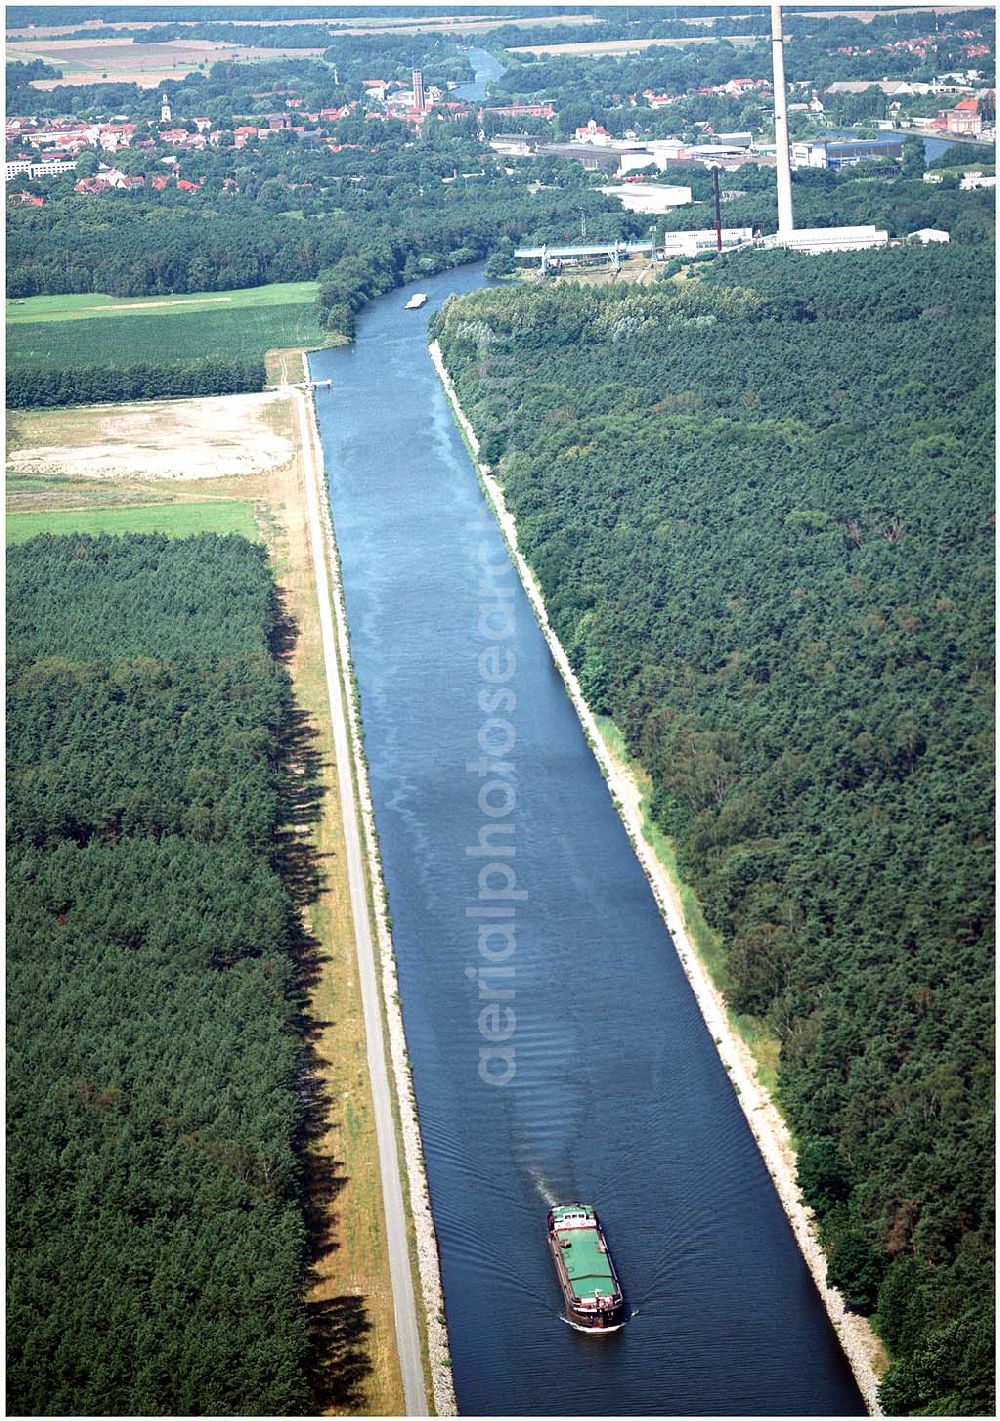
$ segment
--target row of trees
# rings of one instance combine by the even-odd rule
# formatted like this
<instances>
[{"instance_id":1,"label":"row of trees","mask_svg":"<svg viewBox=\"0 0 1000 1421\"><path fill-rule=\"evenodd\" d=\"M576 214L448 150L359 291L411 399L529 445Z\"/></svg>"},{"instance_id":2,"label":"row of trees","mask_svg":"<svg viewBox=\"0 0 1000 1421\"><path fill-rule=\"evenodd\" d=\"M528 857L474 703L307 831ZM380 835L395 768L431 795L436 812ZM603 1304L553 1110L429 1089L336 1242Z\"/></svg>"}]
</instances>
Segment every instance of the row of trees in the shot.
<instances>
[{"instance_id":1,"label":"row of trees","mask_svg":"<svg viewBox=\"0 0 1000 1421\"><path fill-rule=\"evenodd\" d=\"M261 391L266 379L263 360L244 360L213 356L193 361L164 364L142 363L131 366L97 365L72 366L61 369L35 369L12 366L6 370L6 401L9 408L47 407L166 398L175 398Z\"/></svg>"},{"instance_id":2,"label":"row of trees","mask_svg":"<svg viewBox=\"0 0 1000 1421\"><path fill-rule=\"evenodd\" d=\"M311 1411L301 1146L306 1058L299 1034L301 934L278 848L291 700L288 678L267 653L279 613L264 550L237 538L38 538L8 551L8 772L8 1394L12 1411L30 1415L290 1415Z\"/></svg>"},{"instance_id":3,"label":"row of trees","mask_svg":"<svg viewBox=\"0 0 1000 1421\"><path fill-rule=\"evenodd\" d=\"M895 1360L881 1392L888 1413L992 1414L992 787L991 733L993 380L990 248L953 246L813 257L753 252L695 267L686 281L604 289L564 284L483 291L447 305L435 326L450 370L518 522L521 543L542 584L552 617L594 710L612 716L651 775L653 819L675 842L679 864L725 947L724 987L731 1006L780 1047L779 1094L800 1148L800 1188L818 1214L832 1280L853 1308L872 1315Z\"/></svg>"}]
</instances>

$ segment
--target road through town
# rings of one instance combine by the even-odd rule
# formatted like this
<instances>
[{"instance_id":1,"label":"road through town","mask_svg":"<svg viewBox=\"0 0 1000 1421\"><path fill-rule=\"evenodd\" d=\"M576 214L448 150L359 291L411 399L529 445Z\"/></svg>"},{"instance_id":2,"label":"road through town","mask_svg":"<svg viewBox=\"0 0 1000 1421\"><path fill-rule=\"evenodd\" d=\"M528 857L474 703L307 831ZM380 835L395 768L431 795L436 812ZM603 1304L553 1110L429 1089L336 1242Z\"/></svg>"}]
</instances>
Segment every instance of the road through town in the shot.
<instances>
[{"instance_id":1,"label":"road through town","mask_svg":"<svg viewBox=\"0 0 1000 1421\"><path fill-rule=\"evenodd\" d=\"M392 1100L385 1045L361 831L356 805L349 729L334 620L326 542L321 514L320 458L314 422L302 389L294 388L304 472L309 527L315 570L327 686L337 765L352 915L357 953L381 1179L398 1351L407 1415L426 1415L427 1403Z\"/></svg>"}]
</instances>

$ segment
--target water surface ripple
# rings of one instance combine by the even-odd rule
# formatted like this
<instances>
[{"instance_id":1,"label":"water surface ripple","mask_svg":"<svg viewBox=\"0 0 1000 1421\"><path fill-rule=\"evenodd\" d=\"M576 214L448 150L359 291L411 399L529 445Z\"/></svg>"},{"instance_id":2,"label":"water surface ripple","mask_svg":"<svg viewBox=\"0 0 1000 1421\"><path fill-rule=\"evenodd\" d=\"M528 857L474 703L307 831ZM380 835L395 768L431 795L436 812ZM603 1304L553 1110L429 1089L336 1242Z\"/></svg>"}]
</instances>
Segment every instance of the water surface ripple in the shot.
<instances>
[{"instance_id":1,"label":"water surface ripple","mask_svg":"<svg viewBox=\"0 0 1000 1421\"><path fill-rule=\"evenodd\" d=\"M514 596L514 760L516 875L526 897L516 903L514 1080L502 1088L480 1079L479 985L466 971L481 965L474 919L480 861L465 854L485 820L477 801L481 780L465 767L479 755L482 632L478 629L481 546L498 563L504 551L426 351L428 317L449 294L483 285L481 270L468 268L419 282L432 299L419 313L402 310L413 287L378 300L360 317L356 344L312 356L313 374L334 384L317 398L399 968L401 997L424 1138L459 1406L467 1414L863 1415L860 1398L642 874L521 588ZM565 1325L545 1235L545 1209L549 1200L587 1200L600 1209L634 1318L614 1337L582 1337Z\"/></svg>"}]
</instances>

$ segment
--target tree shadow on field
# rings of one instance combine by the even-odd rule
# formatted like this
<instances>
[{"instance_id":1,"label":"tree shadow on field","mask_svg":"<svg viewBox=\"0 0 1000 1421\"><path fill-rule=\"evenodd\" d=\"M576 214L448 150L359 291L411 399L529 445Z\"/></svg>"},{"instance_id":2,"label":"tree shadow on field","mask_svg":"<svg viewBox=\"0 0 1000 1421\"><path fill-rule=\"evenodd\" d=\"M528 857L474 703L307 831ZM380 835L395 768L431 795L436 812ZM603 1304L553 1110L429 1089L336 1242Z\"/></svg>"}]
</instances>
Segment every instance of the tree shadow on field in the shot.
<instances>
[{"instance_id":1,"label":"tree shadow on field","mask_svg":"<svg viewBox=\"0 0 1000 1421\"><path fill-rule=\"evenodd\" d=\"M283 723L276 774L280 805L271 860L284 885L296 913L291 953L296 966L297 1006L295 1024L301 1047L301 1063L297 1084L300 1113L295 1149L302 1166L298 1194L307 1236L307 1265L302 1282L308 1328L308 1378L313 1413L358 1410L365 1402L364 1381L373 1371L368 1338L372 1328L363 1298L346 1295L320 1300L307 1300L320 1279L315 1269L322 1259L339 1247L336 1202L348 1179L341 1163L322 1147L333 1123L333 1103L319 1052L321 1037L331 1024L309 1012L309 995L320 980L327 959L318 939L306 929L302 912L319 898L324 883L320 856L313 841L323 805L325 764L319 748L319 735L311 716L292 701ZM300 629L287 609L286 595L279 590L278 611L268 644L274 658L290 671Z\"/></svg>"},{"instance_id":2,"label":"tree shadow on field","mask_svg":"<svg viewBox=\"0 0 1000 1421\"><path fill-rule=\"evenodd\" d=\"M272 656L283 666L288 669L298 638L298 625L288 609L288 597L286 591L279 586L276 595L276 614L273 621L268 639L268 648Z\"/></svg>"},{"instance_id":3,"label":"tree shadow on field","mask_svg":"<svg viewBox=\"0 0 1000 1421\"><path fill-rule=\"evenodd\" d=\"M372 1329L363 1298L345 1295L307 1304L311 1357L308 1376L314 1413L321 1414L333 1411L356 1411L365 1401L364 1382L373 1370L366 1340Z\"/></svg>"},{"instance_id":4,"label":"tree shadow on field","mask_svg":"<svg viewBox=\"0 0 1000 1421\"><path fill-rule=\"evenodd\" d=\"M313 833L321 813L324 790L320 778L323 762L317 747L318 733L309 714L292 704L282 730L280 758L277 771L280 800L279 823L271 858L296 908L300 910L317 899L323 884L319 856L313 841Z\"/></svg>"}]
</instances>

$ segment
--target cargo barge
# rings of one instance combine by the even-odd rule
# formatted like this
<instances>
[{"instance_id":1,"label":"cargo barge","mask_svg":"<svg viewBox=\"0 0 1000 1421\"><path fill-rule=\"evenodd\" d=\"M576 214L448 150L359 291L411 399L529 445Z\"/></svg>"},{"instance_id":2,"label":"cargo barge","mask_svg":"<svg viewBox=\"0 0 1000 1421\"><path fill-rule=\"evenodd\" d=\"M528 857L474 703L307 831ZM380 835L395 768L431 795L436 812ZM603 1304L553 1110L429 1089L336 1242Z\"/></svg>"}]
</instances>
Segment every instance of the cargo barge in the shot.
<instances>
[{"instance_id":1,"label":"cargo barge","mask_svg":"<svg viewBox=\"0 0 1000 1421\"><path fill-rule=\"evenodd\" d=\"M566 1308L566 1320L576 1329L591 1332L615 1331L624 1324L624 1301L622 1291L598 1215L591 1206L579 1204L555 1205L548 1213L548 1235Z\"/></svg>"}]
</instances>

